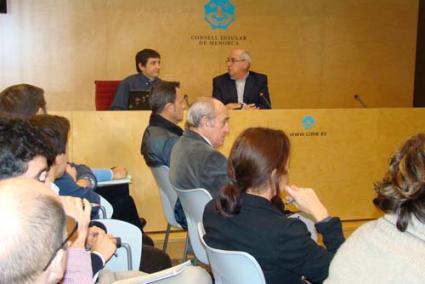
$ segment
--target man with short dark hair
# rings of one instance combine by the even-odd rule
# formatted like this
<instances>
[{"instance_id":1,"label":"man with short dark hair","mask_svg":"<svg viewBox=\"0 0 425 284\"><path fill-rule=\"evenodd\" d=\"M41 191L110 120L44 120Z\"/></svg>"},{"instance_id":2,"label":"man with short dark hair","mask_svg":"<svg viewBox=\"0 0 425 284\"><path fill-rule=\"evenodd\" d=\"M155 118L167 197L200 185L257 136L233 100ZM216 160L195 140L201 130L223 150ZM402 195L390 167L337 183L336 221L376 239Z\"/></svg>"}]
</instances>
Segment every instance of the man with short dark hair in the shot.
<instances>
[{"instance_id":1,"label":"man with short dark hair","mask_svg":"<svg viewBox=\"0 0 425 284\"><path fill-rule=\"evenodd\" d=\"M110 108L112 110L127 110L128 108L129 93L132 91L150 91L152 83L159 79L160 67L160 54L156 51L152 49L143 49L137 53L135 58L137 73L130 76L121 81L116 92L114 99Z\"/></svg>"},{"instance_id":2,"label":"man with short dark hair","mask_svg":"<svg viewBox=\"0 0 425 284\"><path fill-rule=\"evenodd\" d=\"M87 199L92 203L100 204L100 197L93 189L79 186L76 183L66 170L68 159L66 152L68 139L68 135L70 128L70 123L65 117L43 114L45 115L37 115L30 119L30 123L41 131L52 147L56 155L53 163L51 167L49 178L59 187L59 194L61 195L78 197Z\"/></svg>"},{"instance_id":3,"label":"man with short dark hair","mask_svg":"<svg viewBox=\"0 0 425 284\"><path fill-rule=\"evenodd\" d=\"M0 179L14 177L23 175L40 181L45 182L49 165L54 161L56 155L55 152L39 130L32 126L29 122L19 119L0 117Z\"/></svg>"},{"instance_id":4,"label":"man with short dark hair","mask_svg":"<svg viewBox=\"0 0 425 284\"><path fill-rule=\"evenodd\" d=\"M151 93L150 102L152 113L150 118L149 125L145 130L142 141L141 148L141 152L148 167L170 166L170 158L172 149L178 138L183 134L183 130L176 124L183 119L183 114L185 107L185 103L184 96L181 94L178 82L157 81L153 85ZM175 219L183 228L187 228L187 222L179 200L178 199L175 208Z\"/></svg>"},{"instance_id":5,"label":"man with short dark hair","mask_svg":"<svg viewBox=\"0 0 425 284\"><path fill-rule=\"evenodd\" d=\"M46 113L46 102L44 96L44 90L38 87L32 85L26 84L20 84L11 86L3 90L0 94L0 113L6 114L12 117L16 117L20 118L27 119L33 116L38 113Z\"/></svg>"},{"instance_id":6,"label":"man with short dark hair","mask_svg":"<svg viewBox=\"0 0 425 284\"><path fill-rule=\"evenodd\" d=\"M150 167L157 167L163 165L170 167L170 157L172 148L179 137L183 134L183 130L176 124L182 120L185 104L184 98L180 91L178 82L159 81L153 84L150 100L152 111L149 124L144 133L141 146L141 151L146 163Z\"/></svg>"}]
</instances>

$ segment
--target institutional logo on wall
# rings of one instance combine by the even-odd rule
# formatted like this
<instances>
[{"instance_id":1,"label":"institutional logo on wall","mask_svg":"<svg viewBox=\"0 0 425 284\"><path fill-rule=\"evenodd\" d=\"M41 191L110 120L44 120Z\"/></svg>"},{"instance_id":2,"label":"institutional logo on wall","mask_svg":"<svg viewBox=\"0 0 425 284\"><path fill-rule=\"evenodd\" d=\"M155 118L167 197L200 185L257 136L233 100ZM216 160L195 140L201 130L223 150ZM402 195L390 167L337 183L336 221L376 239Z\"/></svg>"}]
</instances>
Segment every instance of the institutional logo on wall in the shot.
<instances>
[{"instance_id":1,"label":"institutional logo on wall","mask_svg":"<svg viewBox=\"0 0 425 284\"><path fill-rule=\"evenodd\" d=\"M301 124L304 129L303 131L299 131L289 132L290 137L310 137L308 138L317 137L321 137L326 136L328 135L326 130L322 128L316 119L311 115L304 115L301 119ZM312 129L315 128L315 130Z\"/></svg>"},{"instance_id":2,"label":"institutional logo on wall","mask_svg":"<svg viewBox=\"0 0 425 284\"><path fill-rule=\"evenodd\" d=\"M206 22L208 22L213 29L221 29L226 30L231 23L235 20L235 6L228 0L209 0L207 4L204 6L205 16L204 18Z\"/></svg>"},{"instance_id":3,"label":"institutional logo on wall","mask_svg":"<svg viewBox=\"0 0 425 284\"><path fill-rule=\"evenodd\" d=\"M308 130L312 128L313 127L315 123L315 119L310 115L307 115L303 117L302 122L304 128Z\"/></svg>"}]
</instances>

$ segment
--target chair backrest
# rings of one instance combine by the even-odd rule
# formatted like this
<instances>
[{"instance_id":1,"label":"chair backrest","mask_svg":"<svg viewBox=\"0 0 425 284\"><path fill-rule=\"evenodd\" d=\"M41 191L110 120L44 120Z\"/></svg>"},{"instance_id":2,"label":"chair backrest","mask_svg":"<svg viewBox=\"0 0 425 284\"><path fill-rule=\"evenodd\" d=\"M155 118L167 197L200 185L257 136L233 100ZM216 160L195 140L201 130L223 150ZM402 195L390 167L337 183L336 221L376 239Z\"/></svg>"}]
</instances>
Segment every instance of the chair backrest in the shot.
<instances>
[{"instance_id":1,"label":"chair backrest","mask_svg":"<svg viewBox=\"0 0 425 284\"><path fill-rule=\"evenodd\" d=\"M206 205L212 198L210 193L206 190L201 188L193 189L185 189L185 190L174 188L176 191L182 205L187 220L190 243L197 259L203 263L208 264L208 259L205 250L200 241L198 232L197 228L197 224L202 221L203 213Z\"/></svg>"},{"instance_id":2,"label":"chair backrest","mask_svg":"<svg viewBox=\"0 0 425 284\"><path fill-rule=\"evenodd\" d=\"M105 219L109 219L112 217L113 213L113 206L103 197L99 195L100 199L100 212L102 212L100 218Z\"/></svg>"},{"instance_id":3,"label":"chair backrest","mask_svg":"<svg viewBox=\"0 0 425 284\"><path fill-rule=\"evenodd\" d=\"M108 233L112 235L121 239L122 247L117 249L116 256L112 256L112 258L106 263L105 268L114 271L118 271L139 270L141 254L142 252L142 233L139 228L129 223L120 220L110 219L100 219L96 220L104 224L107 229Z\"/></svg>"},{"instance_id":4,"label":"chair backrest","mask_svg":"<svg viewBox=\"0 0 425 284\"><path fill-rule=\"evenodd\" d=\"M266 284L265 278L262 269L254 257L246 252L236 251L230 251L212 248L206 244L203 238L205 232L202 223L198 223L197 226L199 238L202 244L206 249L207 254L211 269L213 273L216 284L244 284L249 283L262 284Z\"/></svg>"},{"instance_id":5,"label":"chair backrest","mask_svg":"<svg viewBox=\"0 0 425 284\"><path fill-rule=\"evenodd\" d=\"M97 80L93 83L95 83L95 100L96 110L109 110L110 107L114 98L115 94L119 84L122 81L118 80L108 80L110 81L102 80Z\"/></svg>"},{"instance_id":6,"label":"chair backrest","mask_svg":"<svg viewBox=\"0 0 425 284\"><path fill-rule=\"evenodd\" d=\"M159 189L160 197L163 209L164 214L169 224L175 227L182 228L177 222L175 218L174 211L174 207L178 198L177 194L170 182L169 177L169 168L165 166L161 166L159 167L152 167L150 168L152 172L156 182Z\"/></svg>"}]
</instances>

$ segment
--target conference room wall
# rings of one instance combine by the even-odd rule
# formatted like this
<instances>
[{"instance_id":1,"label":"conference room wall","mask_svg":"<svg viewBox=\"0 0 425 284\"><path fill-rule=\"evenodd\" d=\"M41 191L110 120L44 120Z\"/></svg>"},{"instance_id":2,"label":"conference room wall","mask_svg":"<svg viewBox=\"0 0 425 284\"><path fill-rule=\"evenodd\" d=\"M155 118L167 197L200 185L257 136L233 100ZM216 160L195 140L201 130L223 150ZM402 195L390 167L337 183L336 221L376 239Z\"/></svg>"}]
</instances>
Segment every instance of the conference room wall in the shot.
<instances>
[{"instance_id":1,"label":"conference room wall","mask_svg":"<svg viewBox=\"0 0 425 284\"><path fill-rule=\"evenodd\" d=\"M253 59L252 70L268 74L272 102L275 108L314 108L359 107L352 95L359 94L370 107L405 107L412 106L418 6L418 0L238 0L231 1L235 6L235 20L226 30L212 29L204 19L204 5L209 1L191 0L163 0L159 1L137 0L40 0L36 1L15 0L9 1L8 14L0 14L0 88L23 82L34 84L45 88L49 110L94 110L94 80L105 79L121 79L135 72L134 55L138 50L148 47L158 50L162 56L161 78L182 81L182 90L192 98L211 94L211 80L215 75L225 72L225 59L230 49L235 46L244 47L251 51ZM195 36L228 36L247 37L232 45L213 45L209 39L203 46Z\"/></svg>"},{"instance_id":2,"label":"conference room wall","mask_svg":"<svg viewBox=\"0 0 425 284\"><path fill-rule=\"evenodd\" d=\"M247 127L260 126L281 129L288 133L292 144L290 166L290 184L314 188L331 213L340 216L344 220L363 220L377 217L380 213L373 207L372 200L374 196L373 184L382 178L386 171L390 155L409 136L418 132L424 131L425 109L393 108L389 109L317 109L254 111L230 111L230 132L221 151L227 156L237 135ZM70 160L79 163L85 163L93 167L108 167L120 165L127 167L133 179L130 189L140 212L148 221L147 231L155 231L164 230L165 226L158 190L151 173L140 154L140 144L143 132L148 123L150 112L109 112L80 111L76 112L57 112L70 118L72 127L69 149ZM310 129L301 122L307 115L314 119L314 123Z\"/></svg>"}]
</instances>

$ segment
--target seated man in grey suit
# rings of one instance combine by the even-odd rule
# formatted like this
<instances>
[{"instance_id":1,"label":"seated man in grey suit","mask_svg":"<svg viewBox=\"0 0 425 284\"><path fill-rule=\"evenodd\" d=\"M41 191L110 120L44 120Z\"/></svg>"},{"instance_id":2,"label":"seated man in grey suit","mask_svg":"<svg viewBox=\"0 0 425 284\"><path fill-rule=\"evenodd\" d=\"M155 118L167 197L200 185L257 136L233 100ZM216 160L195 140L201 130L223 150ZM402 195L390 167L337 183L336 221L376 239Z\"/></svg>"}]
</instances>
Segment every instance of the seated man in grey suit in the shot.
<instances>
[{"instance_id":1,"label":"seated man in grey suit","mask_svg":"<svg viewBox=\"0 0 425 284\"><path fill-rule=\"evenodd\" d=\"M229 117L226 107L218 100L211 98L198 98L192 105L188 111L187 116L187 129L179 139L172 150L170 168L170 181L176 187L181 189L204 188L210 192L213 197L217 195L219 190L227 181L227 158L215 149L223 145L225 137L229 131L228 123Z\"/></svg>"},{"instance_id":2,"label":"seated man in grey suit","mask_svg":"<svg viewBox=\"0 0 425 284\"><path fill-rule=\"evenodd\" d=\"M227 73L218 76L213 79L213 97L221 101L229 109L271 109L271 103L268 88L266 75L250 71L251 58L247 50L241 49L233 49L226 61L227 65Z\"/></svg>"}]
</instances>

